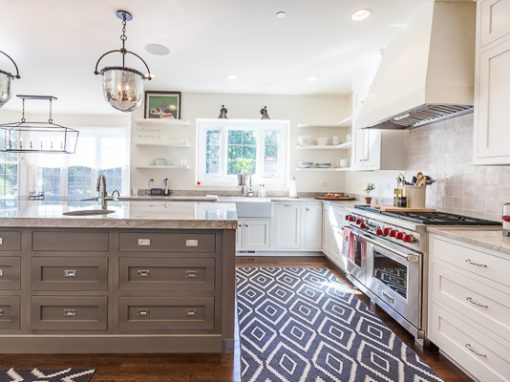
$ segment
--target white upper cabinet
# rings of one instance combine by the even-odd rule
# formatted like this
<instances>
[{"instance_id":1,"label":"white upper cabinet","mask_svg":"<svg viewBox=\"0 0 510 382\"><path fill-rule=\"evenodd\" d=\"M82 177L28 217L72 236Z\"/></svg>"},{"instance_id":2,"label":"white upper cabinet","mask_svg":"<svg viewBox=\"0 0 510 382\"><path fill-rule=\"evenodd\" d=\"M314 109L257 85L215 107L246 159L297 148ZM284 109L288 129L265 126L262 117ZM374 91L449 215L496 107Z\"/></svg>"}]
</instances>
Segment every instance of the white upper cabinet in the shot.
<instances>
[{"instance_id":1,"label":"white upper cabinet","mask_svg":"<svg viewBox=\"0 0 510 382\"><path fill-rule=\"evenodd\" d=\"M479 164L510 164L510 125L508 116L510 93L510 0L485 0L478 3L477 12L477 51L475 97L474 140L474 163Z\"/></svg>"}]
</instances>

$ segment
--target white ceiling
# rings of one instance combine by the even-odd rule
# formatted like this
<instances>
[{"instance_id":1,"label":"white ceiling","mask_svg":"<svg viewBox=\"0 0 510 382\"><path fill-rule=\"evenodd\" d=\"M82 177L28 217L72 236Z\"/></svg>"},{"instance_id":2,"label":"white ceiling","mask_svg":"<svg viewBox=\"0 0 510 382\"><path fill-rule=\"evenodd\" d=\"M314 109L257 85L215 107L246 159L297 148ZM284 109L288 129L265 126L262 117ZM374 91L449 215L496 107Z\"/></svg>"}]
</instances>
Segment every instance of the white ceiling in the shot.
<instances>
[{"instance_id":1,"label":"white ceiling","mask_svg":"<svg viewBox=\"0 0 510 382\"><path fill-rule=\"evenodd\" d=\"M127 26L127 48L143 56L157 78L147 84L147 89L211 92L266 94L341 94L350 92L353 73L369 57L373 57L400 29L389 25L406 23L428 0L153 0L149 1L121 0L0 0L0 49L9 53L19 65L22 79L14 82L14 94L51 94L60 98L53 108L58 112L116 113L103 99L100 77L92 75L96 61L103 52L120 47L121 22L114 15L115 10L122 8L131 11L135 17ZM170 47L170 56L158 56L147 53L143 47L149 43L159 43ZM373 12L370 18L361 22L353 22L350 17L355 9L370 8ZM19 109L19 101L13 98L4 108ZM284 19L278 19L273 15L282 9L289 15ZM0 58L0 68L11 69L7 62ZM238 80L229 81L226 77L232 74L238 75ZM142 69L136 61L128 61L129 65ZM306 80L315 75L319 80L312 82ZM111 64L116 61L104 61Z\"/></svg>"}]
</instances>

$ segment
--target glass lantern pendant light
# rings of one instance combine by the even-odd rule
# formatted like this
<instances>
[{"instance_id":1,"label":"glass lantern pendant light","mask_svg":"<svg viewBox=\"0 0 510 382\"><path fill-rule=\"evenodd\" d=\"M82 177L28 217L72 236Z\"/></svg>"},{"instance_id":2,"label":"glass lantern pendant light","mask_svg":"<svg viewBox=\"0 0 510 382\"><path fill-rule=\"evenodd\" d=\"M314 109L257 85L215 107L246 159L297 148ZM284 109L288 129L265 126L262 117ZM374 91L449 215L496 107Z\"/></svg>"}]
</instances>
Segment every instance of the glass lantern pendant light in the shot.
<instances>
[{"instance_id":1,"label":"glass lantern pendant light","mask_svg":"<svg viewBox=\"0 0 510 382\"><path fill-rule=\"evenodd\" d=\"M17 73L14 75L9 72L0 69L0 108L10 99L11 93L11 80L15 78L19 79L20 77L18 68L14 60L8 55L4 52L0 50L0 53L9 59L13 64Z\"/></svg>"},{"instance_id":2,"label":"glass lantern pendant light","mask_svg":"<svg viewBox=\"0 0 510 382\"><path fill-rule=\"evenodd\" d=\"M125 44L127 39L126 32L126 26L127 22L133 19L132 14L124 10L118 10L115 15L122 20L122 34L120 38L122 42L122 48L117 50L112 50L105 53L99 58L96 64L94 73L97 75L101 74L103 77L103 91L106 101L110 103L115 109L125 112L131 112L140 106L143 100L144 88L144 80L151 80L152 76L149 68L146 62L137 54L126 49ZM108 66L98 71L99 63L104 57L113 53L120 53L122 56L122 66ZM131 68L125 66L126 54L131 54L140 60L145 66L147 73L143 73L135 69Z\"/></svg>"}]
</instances>

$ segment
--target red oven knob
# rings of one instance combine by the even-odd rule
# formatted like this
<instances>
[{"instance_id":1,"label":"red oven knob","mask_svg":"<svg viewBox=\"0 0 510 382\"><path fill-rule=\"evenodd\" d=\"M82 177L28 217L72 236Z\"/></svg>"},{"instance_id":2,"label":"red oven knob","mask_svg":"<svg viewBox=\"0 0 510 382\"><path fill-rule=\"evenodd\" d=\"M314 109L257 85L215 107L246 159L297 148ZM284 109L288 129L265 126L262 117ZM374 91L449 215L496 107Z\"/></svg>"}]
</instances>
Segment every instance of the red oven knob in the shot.
<instances>
[{"instance_id":1,"label":"red oven knob","mask_svg":"<svg viewBox=\"0 0 510 382\"><path fill-rule=\"evenodd\" d=\"M380 236L384 234L384 232L382 228L377 228L375 232L376 234L376 235Z\"/></svg>"},{"instance_id":2,"label":"red oven knob","mask_svg":"<svg viewBox=\"0 0 510 382\"><path fill-rule=\"evenodd\" d=\"M359 225L360 228L362 229L366 229L367 227L367 225L363 222L362 221Z\"/></svg>"},{"instance_id":3,"label":"red oven knob","mask_svg":"<svg viewBox=\"0 0 510 382\"><path fill-rule=\"evenodd\" d=\"M345 218L345 220L349 221L353 221L354 219L355 218L351 215L346 215Z\"/></svg>"},{"instance_id":4,"label":"red oven knob","mask_svg":"<svg viewBox=\"0 0 510 382\"><path fill-rule=\"evenodd\" d=\"M405 236L404 234L403 240L404 242L409 243L414 241L414 239L412 235L408 234L406 234Z\"/></svg>"},{"instance_id":5,"label":"red oven knob","mask_svg":"<svg viewBox=\"0 0 510 382\"><path fill-rule=\"evenodd\" d=\"M510 215L504 215L503 217L502 215L502 220L505 222L510 222Z\"/></svg>"},{"instance_id":6,"label":"red oven knob","mask_svg":"<svg viewBox=\"0 0 510 382\"><path fill-rule=\"evenodd\" d=\"M360 225L362 222L362 220L358 218L358 220L357 218L355 223L357 224L355 225Z\"/></svg>"},{"instance_id":7,"label":"red oven knob","mask_svg":"<svg viewBox=\"0 0 510 382\"><path fill-rule=\"evenodd\" d=\"M390 231L390 228L386 227L383 229L383 233L385 237L386 236L389 235Z\"/></svg>"},{"instance_id":8,"label":"red oven knob","mask_svg":"<svg viewBox=\"0 0 510 382\"><path fill-rule=\"evenodd\" d=\"M395 239L402 240L403 240L404 234L403 232L397 232L395 237L397 238Z\"/></svg>"},{"instance_id":9,"label":"red oven knob","mask_svg":"<svg viewBox=\"0 0 510 382\"><path fill-rule=\"evenodd\" d=\"M398 231L394 230L390 230L389 235L391 237L395 237Z\"/></svg>"}]
</instances>

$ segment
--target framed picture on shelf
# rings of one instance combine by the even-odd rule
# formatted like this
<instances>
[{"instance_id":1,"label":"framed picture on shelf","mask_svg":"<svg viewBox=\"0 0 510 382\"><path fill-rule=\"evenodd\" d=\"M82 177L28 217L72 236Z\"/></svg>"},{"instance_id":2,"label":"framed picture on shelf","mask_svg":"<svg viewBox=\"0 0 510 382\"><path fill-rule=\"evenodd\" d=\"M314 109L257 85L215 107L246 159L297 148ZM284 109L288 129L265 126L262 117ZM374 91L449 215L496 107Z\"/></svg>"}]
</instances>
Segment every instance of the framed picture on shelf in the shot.
<instances>
[{"instance_id":1,"label":"framed picture on shelf","mask_svg":"<svg viewBox=\"0 0 510 382\"><path fill-rule=\"evenodd\" d=\"M181 119L181 92L171 91L145 91L145 112L144 117L147 119Z\"/></svg>"}]
</instances>

